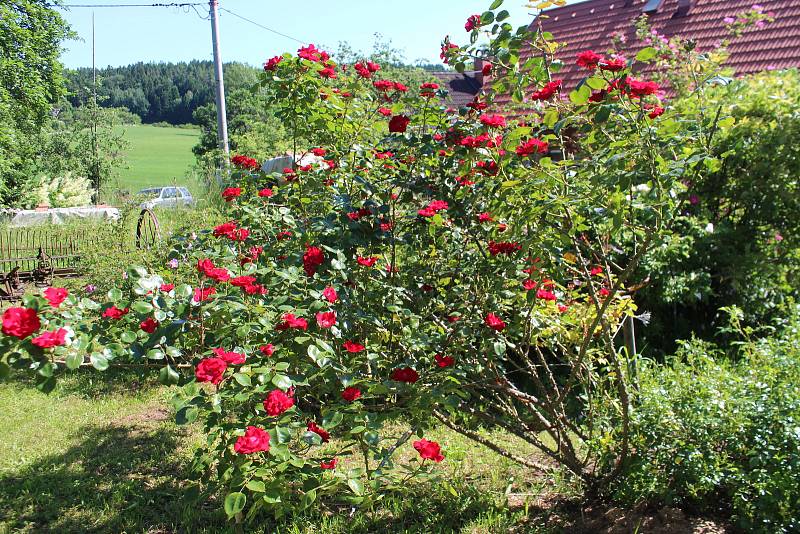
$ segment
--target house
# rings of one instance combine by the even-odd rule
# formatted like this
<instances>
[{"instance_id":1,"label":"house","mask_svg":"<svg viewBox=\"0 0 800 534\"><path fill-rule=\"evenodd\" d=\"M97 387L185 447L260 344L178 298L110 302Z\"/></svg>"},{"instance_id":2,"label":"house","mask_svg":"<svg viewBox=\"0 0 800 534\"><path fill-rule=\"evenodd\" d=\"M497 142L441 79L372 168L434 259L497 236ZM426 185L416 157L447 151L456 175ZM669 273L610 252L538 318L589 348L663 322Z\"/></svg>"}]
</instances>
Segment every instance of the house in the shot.
<instances>
[{"instance_id":1,"label":"house","mask_svg":"<svg viewBox=\"0 0 800 534\"><path fill-rule=\"evenodd\" d=\"M473 101L480 92L484 84L484 77L482 73L482 64L479 59L474 66L477 70L460 73L456 71L435 71L431 73L437 80L441 88L448 90L448 94L447 98L443 99L443 103L449 106L456 108L464 106Z\"/></svg>"},{"instance_id":2,"label":"house","mask_svg":"<svg viewBox=\"0 0 800 534\"><path fill-rule=\"evenodd\" d=\"M531 24L531 29L541 25L542 30L551 33L555 41L567 44L555 55L564 62L564 67L557 75L563 82L564 90L571 91L588 72L575 64L576 55L583 50L593 50L601 54L610 48L614 35L620 44L618 48L629 58L646 45L636 37L635 21L644 14L648 17L650 27L667 38L677 35L694 40L699 50L709 50L717 47L719 42L730 35L725 20L758 5L775 19L761 28L749 28L740 36L734 39L728 48L730 56L725 64L739 75L772 69L800 67L800 0L587 0L543 11ZM496 95L495 104L502 107L510 102L510 95ZM530 47L521 54L521 63L531 56L532 52Z\"/></svg>"}]
</instances>

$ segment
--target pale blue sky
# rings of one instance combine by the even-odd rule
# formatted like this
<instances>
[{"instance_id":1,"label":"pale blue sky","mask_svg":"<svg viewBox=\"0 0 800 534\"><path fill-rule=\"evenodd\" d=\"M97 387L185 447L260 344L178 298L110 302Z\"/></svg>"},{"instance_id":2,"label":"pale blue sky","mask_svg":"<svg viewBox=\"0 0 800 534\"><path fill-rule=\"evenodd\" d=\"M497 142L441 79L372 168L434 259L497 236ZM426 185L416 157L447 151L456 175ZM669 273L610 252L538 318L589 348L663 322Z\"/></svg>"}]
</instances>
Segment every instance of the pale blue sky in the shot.
<instances>
[{"instance_id":1,"label":"pale blue sky","mask_svg":"<svg viewBox=\"0 0 800 534\"><path fill-rule=\"evenodd\" d=\"M483 11L491 4L490 0L221 0L220 6L259 23L299 39L335 49L340 41L347 41L355 49L367 51L371 49L375 33L380 33L397 48L403 50L408 61L420 59L438 63L439 44L443 35L450 34L455 42L466 42L468 36L463 26L467 16ZM210 24L191 11L187 13L177 8L127 8L95 9L75 8L63 14L84 41L70 41L62 58L66 67L91 66L91 15L95 13L96 39L96 60L98 67L123 65L139 61L177 61L195 59L211 59ZM286 51L296 51L298 43L262 29L223 11L220 18L221 50L224 61L240 61L259 66L267 58ZM503 7L509 11L513 26L530 23L530 10L525 0L505 0ZM167 3L174 0L64 0L66 4L118 4ZM208 10L206 5L197 8L205 16Z\"/></svg>"}]
</instances>

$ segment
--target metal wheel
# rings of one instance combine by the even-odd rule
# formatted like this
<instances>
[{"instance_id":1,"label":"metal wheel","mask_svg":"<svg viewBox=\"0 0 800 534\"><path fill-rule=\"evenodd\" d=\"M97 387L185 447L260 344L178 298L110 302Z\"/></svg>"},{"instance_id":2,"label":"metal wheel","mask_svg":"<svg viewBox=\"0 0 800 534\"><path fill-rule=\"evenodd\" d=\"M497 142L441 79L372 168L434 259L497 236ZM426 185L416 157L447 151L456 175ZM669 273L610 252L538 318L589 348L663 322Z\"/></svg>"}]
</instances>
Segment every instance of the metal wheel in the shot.
<instances>
[{"instance_id":1,"label":"metal wheel","mask_svg":"<svg viewBox=\"0 0 800 534\"><path fill-rule=\"evenodd\" d=\"M157 217L151 209L147 208L141 210L137 223L136 232L136 247L140 249L144 248L149 249L158 243L161 239L159 222Z\"/></svg>"}]
</instances>

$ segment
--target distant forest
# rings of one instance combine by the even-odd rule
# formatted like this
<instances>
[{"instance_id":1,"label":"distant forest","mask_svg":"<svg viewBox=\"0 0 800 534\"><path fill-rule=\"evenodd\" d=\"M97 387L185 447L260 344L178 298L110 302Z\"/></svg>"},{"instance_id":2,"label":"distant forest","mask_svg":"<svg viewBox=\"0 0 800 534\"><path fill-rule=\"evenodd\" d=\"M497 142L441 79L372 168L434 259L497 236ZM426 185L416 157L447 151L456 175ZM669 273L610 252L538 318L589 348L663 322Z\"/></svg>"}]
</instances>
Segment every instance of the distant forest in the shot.
<instances>
[{"instance_id":1,"label":"distant forest","mask_svg":"<svg viewBox=\"0 0 800 534\"><path fill-rule=\"evenodd\" d=\"M212 61L192 61L187 63L138 63L121 67L109 67L97 70L98 100L103 107L126 107L146 123L166 122L172 124L192 123L194 110L215 101L215 90L213 66ZM92 68L65 71L69 93L68 100L76 107L86 102L92 90ZM224 66L226 88L230 90L255 83L258 69L239 63L231 63Z\"/></svg>"},{"instance_id":2,"label":"distant forest","mask_svg":"<svg viewBox=\"0 0 800 534\"><path fill-rule=\"evenodd\" d=\"M98 102L102 107L124 107L140 117L144 123L166 122L172 124L182 124L196 122L192 115L195 110L215 101L213 62L195 60L190 62L170 63L138 63L121 67L108 67L97 70ZM64 70L69 94L68 99L73 106L78 107L86 102L92 93L92 68L80 68L75 70ZM233 62L224 64L224 75L226 92L231 93L236 90L252 87L256 83L259 69L245 64ZM440 70L442 66L432 65L416 65L423 70Z\"/></svg>"}]
</instances>

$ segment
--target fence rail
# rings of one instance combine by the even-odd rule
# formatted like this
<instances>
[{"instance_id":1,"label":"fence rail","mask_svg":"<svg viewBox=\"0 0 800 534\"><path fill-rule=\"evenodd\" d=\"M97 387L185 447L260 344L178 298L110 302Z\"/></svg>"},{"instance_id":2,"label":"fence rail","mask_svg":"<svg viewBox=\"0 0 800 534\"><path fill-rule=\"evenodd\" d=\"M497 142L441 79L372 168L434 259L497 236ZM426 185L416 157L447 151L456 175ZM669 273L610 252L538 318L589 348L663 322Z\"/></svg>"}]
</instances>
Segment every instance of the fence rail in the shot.
<instances>
[{"instance_id":1,"label":"fence rail","mask_svg":"<svg viewBox=\"0 0 800 534\"><path fill-rule=\"evenodd\" d=\"M80 250L95 241L90 233L85 231L73 232L64 232L34 228L19 228L0 232L0 272L8 272L18 267L20 271L32 271L38 267L40 250L48 257L53 268L60 270L64 269L75 270L80 257Z\"/></svg>"}]
</instances>

